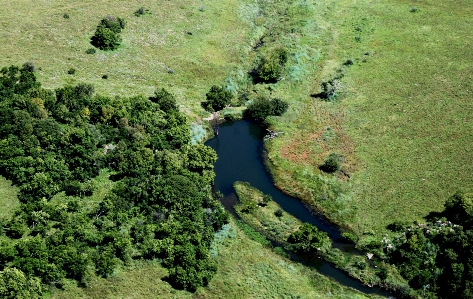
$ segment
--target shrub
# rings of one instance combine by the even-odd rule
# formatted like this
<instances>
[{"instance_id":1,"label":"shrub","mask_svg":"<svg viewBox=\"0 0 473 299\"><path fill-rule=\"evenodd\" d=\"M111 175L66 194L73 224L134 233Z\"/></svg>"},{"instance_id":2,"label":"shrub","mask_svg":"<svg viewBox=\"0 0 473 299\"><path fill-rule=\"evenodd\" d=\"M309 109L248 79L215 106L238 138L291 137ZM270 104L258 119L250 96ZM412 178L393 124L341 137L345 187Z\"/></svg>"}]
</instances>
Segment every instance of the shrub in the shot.
<instances>
[{"instance_id":1,"label":"shrub","mask_svg":"<svg viewBox=\"0 0 473 299\"><path fill-rule=\"evenodd\" d=\"M120 35L121 30L125 28L126 22L121 18L117 18L109 16L103 19L102 19L96 30L94 35L91 39L91 44L96 47L102 50L115 50L119 46L122 41Z\"/></svg>"},{"instance_id":2,"label":"shrub","mask_svg":"<svg viewBox=\"0 0 473 299\"><path fill-rule=\"evenodd\" d=\"M263 195L263 200L262 202L265 207L269 202L273 201L272 197L270 196L272 195L266 194Z\"/></svg>"},{"instance_id":3,"label":"shrub","mask_svg":"<svg viewBox=\"0 0 473 299\"><path fill-rule=\"evenodd\" d=\"M273 114L277 116L281 116L283 114L287 111L289 105L285 101L276 98L271 101L273 108Z\"/></svg>"},{"instance_id":4,"label":"shrub","mask_svg":"<svg viewBox=\"0 0 473 299\"><path fill-rule=\"evenodd\" d=\"M143 7L141 7L136 11L135 10L134 15L138 17L140 17L141 16L149 13L149 10Z\"/></svg>"},{"instance_id":5,"label":"shrub","mask_svg":"<svg viewBox=\"0 0 473 299\"><path fill-rule=\"evenodd\" d=\"M29 72L35 72L36 68L33 62L27 62L22 65L22 70Z\"/></svg>"},{"instance_id":6,"label":"shrub","mask_svg":"<svg viewBox=\"0 0 473 299\"><path fill-rule=\"evenodd\" d=\"M276 213L274 213L276 217L281 217L283 216L283 212L285 212L280 208L276 211L274 212Z\"/></svg>"},{"instance_id":7,"label":"shrub","mask_svg":"<svg viewBox=\"0 0 473 299\"><path fill-rule=\"evenodd\" d=\"M108 79L108 75L106 74L102 76L102 79Z\"/></svg>"},{"instance_id":8,"label":"shrub","mask_svg":"<svg viewBox=\"0 0 473 299\"><path fill-rule=\"evenodd\" d=\"M264 120L268 116L274 115L279 116L283 114L283 113L287 111L288 105L285 101L278 99L269 100L269 99L261 97L252 102L244 112L244 117L248 119Z\"/></svg>"},{"instance_id":9,"label":"shrub","mask_svg":"<svg viewBox=\"0 0 473 299\"><path fill-rule=\"evenodd\" d=\"M320 167L321 170L328 173L333 173L339 170L340 168L340 159L338 155L334 153L331 153Z\"/></svg>"},{"instance_id":10,"label":"shrub","mask_svg":"<svg viewBox=\"0 0 473 299\"><path fill-rule=\"evenodd\" d=\"M255 75L256 75L255 79L256 83L258 82L271 83L276 83L280 79L282 72L284 66L287 61L288 54L286 49L282 48L278 48L273 50L271 54L267 57L263 56L260 61L255 71Z\"/></svg>"},{"instance_id":11,"label":"shrub","mask_svg":"<svg viewBox=\"0 0 473 299\"><path fill-rule=\"evenodd\" d=\"M96 53L96 49L94 48L90 48L86 50L86 54L95 54Z\"/></svg>"},{"instance_id":12,"label":"shrub","mask_svg":"<svg viewBox=\"0 0 473 299\"><path fill-rule=\"evenodd\" d=\"M70 17L66 12L63 16L64 19L69 19Z\"/></svg>"},{"instance_id":13,"label":"shrub","mask_svg":"<svg viewBox=\"0 0 473 299\"><path fill-rule=\"evenodd\" d=\"M68 71L69 76L70 75L74 75L76 71L74 68L70 68Z\"/></svg>"},{"instance_id":14,"label":"shrub","mask_svg":"<svg viewBox=\"0 0 473 299\"><path fill-rule=\"evenodd\" d=\"M98 27L94 35L91 40L91 44L98 48L102 50L113 50L117 49L121 42L121 37L110 29L108 28L102 27Z\"/></svg>"}]
</instances>

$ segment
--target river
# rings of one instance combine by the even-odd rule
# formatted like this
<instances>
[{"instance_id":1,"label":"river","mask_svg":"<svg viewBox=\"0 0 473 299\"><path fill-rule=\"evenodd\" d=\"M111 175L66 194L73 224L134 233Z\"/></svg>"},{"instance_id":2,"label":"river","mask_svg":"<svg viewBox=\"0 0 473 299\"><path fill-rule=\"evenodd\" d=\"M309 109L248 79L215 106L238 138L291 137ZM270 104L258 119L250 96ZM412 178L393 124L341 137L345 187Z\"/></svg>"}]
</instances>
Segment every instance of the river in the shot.
<instances>
[{"instance_id":1,"label":"river","mask_svg":"<svg viewBox=\"0 0 473 299\"><path fill-rule=\"evenodd\" d=\"M261 126L253 122L241 120L233 122L227 122L220 125L218 135L205 143L217 152L218 159L214 166L216 175L215 182L215 188L224 194L222 205L231 210L236 197L233 185L236 181L249 182L252 186L271 196L284 210L304 222L308 222L316 226L322 231L326 232L334 242L343 243L347 242L341 235L337 227L331 224L322 215L314 215L297 199L285 194L275 187L271 177L264 164L263 155L264 146L262 140L265 134ZM328 263L322 261L315 266L319 272L334 279L344 285L368 294L376 294L388 297L389 293L376 287L372 288L365 286L358 281L350 277L340 270Z\"/></svg>"}]
</instances>

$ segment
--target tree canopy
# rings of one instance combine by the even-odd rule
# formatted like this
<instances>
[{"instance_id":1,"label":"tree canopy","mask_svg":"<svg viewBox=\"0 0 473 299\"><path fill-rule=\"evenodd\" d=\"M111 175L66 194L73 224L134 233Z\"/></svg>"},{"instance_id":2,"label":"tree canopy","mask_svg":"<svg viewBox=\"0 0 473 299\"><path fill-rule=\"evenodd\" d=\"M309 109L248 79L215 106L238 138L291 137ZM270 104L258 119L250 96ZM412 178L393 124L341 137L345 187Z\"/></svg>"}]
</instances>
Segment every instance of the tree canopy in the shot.
<instances>
[{"instance_id":1,"label":"tree canopy","mask_svg":"<svg viewBox=\"0 0 473 299\"><path fill-rule=\"evenodd\" d=\"M109 98L95 94L93 86L87 84L69 85L51 91L42 89L31 69L21 69L14 66L2 69L0 79L0 173L19 187L20 207L11 218L0 220L2 239L0 243L0 294L14 298L35 298L40 295L42 285L61 287L65 279L73 279L85 286L92 275L110 276L118 265L127 263L134 259L161 259L164 266L169 269L169 282L178 287L193 291L210 281L216 270L209 252L214 232L227 222L228 215L211 193L216 155L212 149L201 144L191 146L189 125L185 116L179 112L173 95L162 89L150 98L142 96ZM104 197L96 197L95 177L107 169L111 174L110 179L116 182ZM24 285L32 286L26 292Z\"/></svg>"}]
</instances>

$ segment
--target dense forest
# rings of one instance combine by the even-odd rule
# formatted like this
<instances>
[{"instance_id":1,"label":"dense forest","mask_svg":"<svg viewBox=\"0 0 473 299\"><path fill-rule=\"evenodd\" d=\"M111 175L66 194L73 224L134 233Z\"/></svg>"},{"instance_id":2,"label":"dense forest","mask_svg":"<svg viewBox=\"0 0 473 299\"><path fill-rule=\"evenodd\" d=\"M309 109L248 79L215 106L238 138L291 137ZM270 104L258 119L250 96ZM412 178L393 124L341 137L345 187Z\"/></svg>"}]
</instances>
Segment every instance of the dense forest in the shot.
<instances>
[{"instance_id":1,"label":"dense forest","mask_svg":"<svg viewBox=\"0 0 473 299\"><path fill-rule=\"evenodd\" d=\"M169 271L168 281L175 287L193 290L209 282L216 270L216 266L210 257L209 248L215 232L228 221L228 214L212 196L213 165L217 157L212 149L200 144L190 146L190 132L186 116L179 112L174 96L162 88L149 98L143 96L110 98L94 94L94 86L83 84L59 88L54 91L43 89L36 79L33 65L28 63L20 67L12 66L2 68L0 78L0 173L19 187L20 207L10 219L2 219L0 229L0 293L3 298L36 298L48 287L60 288L65 279L73 279L85 287L91 275L110 276L117 266L135 259L158 259ZM94 201L88 200L97 190L91 179L108 170L115 187L102 200Z\"/></svg>"}]
</instances>

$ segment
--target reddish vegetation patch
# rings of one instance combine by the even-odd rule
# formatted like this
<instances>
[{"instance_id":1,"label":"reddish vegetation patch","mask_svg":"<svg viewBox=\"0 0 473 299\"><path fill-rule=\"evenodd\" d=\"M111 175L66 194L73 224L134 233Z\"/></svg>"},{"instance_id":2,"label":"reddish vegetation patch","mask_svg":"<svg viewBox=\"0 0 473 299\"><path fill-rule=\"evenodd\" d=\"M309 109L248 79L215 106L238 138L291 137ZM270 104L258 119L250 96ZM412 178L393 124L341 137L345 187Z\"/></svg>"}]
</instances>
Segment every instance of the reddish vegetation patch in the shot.
<instances>
[{"instance_id":1,"label":"reddish vegetation patch","mask_svg":"<svg viewBox=\"0 0 473 299\"><path fill-rule=\"evenodd\" d=\"M317 133L313 133L306 136L300 135L295 138L288 139L288 144L280 150L280 154L283 158L288 160L294 163L301 164L316 164L318 160L314 152L313 148L318 139L322 135L322 131Z\"/></svg>"}]
</instances>

